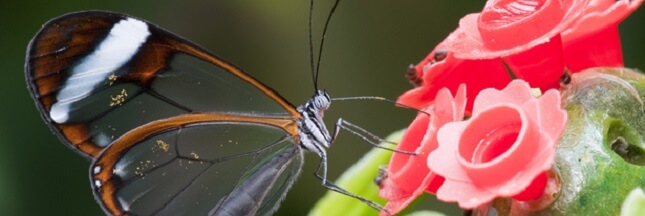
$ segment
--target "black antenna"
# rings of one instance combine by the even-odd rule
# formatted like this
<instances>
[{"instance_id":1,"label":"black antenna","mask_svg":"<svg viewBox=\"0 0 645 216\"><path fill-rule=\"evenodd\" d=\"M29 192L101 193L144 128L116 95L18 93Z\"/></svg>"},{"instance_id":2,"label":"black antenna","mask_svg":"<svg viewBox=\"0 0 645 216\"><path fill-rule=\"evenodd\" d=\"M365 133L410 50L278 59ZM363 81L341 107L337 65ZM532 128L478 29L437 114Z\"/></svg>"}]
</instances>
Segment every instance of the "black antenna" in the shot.
<instances>
[{"instance_id":1,"label":"black antenna","mask_svg":"<svg viewBox=\"0 0 645 216\"><path fill-rule=\"evenodd\" d=\"M316 66L314 69L313 37L312 34L313 34L312 25L312 19L314 0L310 0L309 17L309 37L310 59L310 68L312 76L314 87L317 92L318 89L317 84L320 65L324 42L325 37L331 18L335 11L338 5L340 0L336 0L326 20L322 34L319 50Z\"/></svg>"},{"instance_id":2,"label":"black antenna","mask_svg":"<svg viewBox=\"0 0 645 216\"><path fill-rule=\"evenodd\" d=\"M318 78L320 65L325 37L326 37L326 32L332 16L334 13L338 5L340 0L336 0L329 14L325 23L321 38L320 47L319 46L319 51L315 73L314 81L316 84L314 85L317 85Z\"/></svg>"},{"instance_id":3,"label":"black antenna","mask_svg":"<svg viewBox=\"0 0 645 216\"><path fill-rule=\"evenodd\" d=\"M318 91L317 82L317 74L314 69L314 59L313 48L312 27L312 16L313 12L314 0L310 0L309 15L308 25L309 35L309 39L310 59L310 68L314 86L316 92Z\"/></svg>"}]
</instances>

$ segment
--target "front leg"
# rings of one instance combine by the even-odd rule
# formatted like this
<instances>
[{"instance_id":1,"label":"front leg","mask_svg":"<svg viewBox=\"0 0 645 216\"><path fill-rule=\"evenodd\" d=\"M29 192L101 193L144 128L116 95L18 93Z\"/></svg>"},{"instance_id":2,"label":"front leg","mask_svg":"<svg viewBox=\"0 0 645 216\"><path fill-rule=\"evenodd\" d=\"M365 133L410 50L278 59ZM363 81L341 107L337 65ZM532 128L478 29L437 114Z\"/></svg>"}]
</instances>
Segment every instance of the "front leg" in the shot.
<instances>
[{"instance_id":1,"label":"front leg","mask_svg":"<svg viewBox=\"0 0 645 216\"><path fill-rule=\"evenodd\" d=\"M335 126L333 132L333 134L329 144L331 146L333 144L339 133L341 128L344 121L342 118L340 118L336 121Z\"/></svg>"},{"instance_id":2,"label":"front leg","mask_svg":"<svg viewBox=\"0 0 645 216\"><path fill-rule=\"evenodd\" d=\"M393 215L389 211L377 203L365 198L352 193L336 185L332 182L327 180L326 176L327 162L326 157L321 157L321 160L317 168L314 173L315 177L321 180L322 186L329 190L333 191L358 200L381 212L383 212L389 215ZM322 167L323 171L323 175L319 175L318 173Z\"/></svg>"},{"instance_id":3,"label":"front leg","mask_svg":"<svg viewBox=\"0 0 645 216\"><path fill-rule=\"evenodd\" d=\"M402 151L391 148L381 146L379 143L387 143L397 145L397 143L385 140L364 129L345 120L341 118L339 118L336 123L334 129L333 135L330 143L330 146L337 137L341 129L345 130L358 137L377 148L378 148L394 152L399 153L410 155L417 155L414 152ZM367 137L369 136L378 142L375 142Z\"/></svg>"}]
</instances>

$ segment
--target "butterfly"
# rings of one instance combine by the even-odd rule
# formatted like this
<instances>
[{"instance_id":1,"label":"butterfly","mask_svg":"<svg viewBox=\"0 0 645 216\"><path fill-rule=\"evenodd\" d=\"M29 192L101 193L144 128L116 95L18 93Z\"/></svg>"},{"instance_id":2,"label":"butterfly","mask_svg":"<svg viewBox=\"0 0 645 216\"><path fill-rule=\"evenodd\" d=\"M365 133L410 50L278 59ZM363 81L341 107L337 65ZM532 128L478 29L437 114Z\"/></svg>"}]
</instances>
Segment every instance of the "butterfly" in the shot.
<instances>
[{"instance_id":1,"label":"butterfly","mask_svg":"<svg viewBox=\"0 0 645 216\"><path fill-rule=\"evenodd\" d=\"M25 69L28 86L43 119L65 145L91 161L90 178L94 196L106 214L117 215L269 215L276 211L302 169L304 152L313 152L320 156L324 174L320 178L326 188L357 198L371 206L380 209L377 204L355 196L326 181L326 152L341 128L340 121L333 133L329 132L322 119L332 100L327 92L318 89L303 106L295 107L270 88L231 64L193 43L144 20L118 13L101 11L86 11L64 15L47 22L28 45Z\"/></svg>"}]
</instances>

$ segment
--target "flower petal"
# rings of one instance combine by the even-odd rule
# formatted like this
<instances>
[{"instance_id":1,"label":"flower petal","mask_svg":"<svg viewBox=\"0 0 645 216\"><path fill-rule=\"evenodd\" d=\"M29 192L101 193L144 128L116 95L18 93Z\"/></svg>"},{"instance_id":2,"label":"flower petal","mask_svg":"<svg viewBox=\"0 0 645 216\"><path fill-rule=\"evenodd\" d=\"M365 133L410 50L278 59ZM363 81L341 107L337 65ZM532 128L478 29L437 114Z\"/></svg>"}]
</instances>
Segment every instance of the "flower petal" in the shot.
<instances>
[{"instance_id":1,"label":"flower petal","mask_svg":"<svg viewBox=\"0 0 645 216\"><path fill-rule=\"evenodd\" d=\"M551 146L555 147L556 142L563 132L567 122L568 118L567 112L562 109L560 93L555 90L549 90L541 96L538 100L539 112L535 115L538 115L537 121L542 132L549 136L550 139L554 141Z\"/></svg>"},{"instance_id":2,"label":"flower petal","mask_svg":"<svg viewBox=\"0 0 645 216\"><path fill-rule=\"evenodd\" d=\"M547 0L543 5L549 5L560 2L563 15L556 15L552 14L551 10L536 10L534 14L528 17L532 19L544 20L553 19L558 17L562 20L555 26L545 30L548 26L542 26L541 29L536 29L531 25L521 25L524 24L530 24L521 22L514 25L501 26L500 28L508 27L515 28L514 32L522 32L504 37L516 37L525 33L530 34L533 32L544 32L536 36L534 35L528 42L505 45L487 45L480 32L479 21L479 13L467 15L459 21L459 28L450 35L447 40L446 46L449 51L455 53L456 58L471 59L490 59L504 56L508 56L528 50L538 45L549 41L549 39L555 36L578 19L583 11L583 8L588 4L589 0ZM494 2L500 2L504 3L504 0L498 0L488 4L482 13L495 13ZM494 43L508 43L505 41L500 41L498 40ZM489 44L494 41L488 41ZM491 38L491 36L486 37Z\"/></svg>"},{"instance_id":3,"label":"flower petal","mask_svg":"<svg viewBox=\"0 0 645 216\"><path fill-rule=\"evenodd\" d=\"M590 2L589 7L585 8L584 15L574 24L562 32L562 37L564 44L564 51L567 67L573 72L578 72L585 69L593 67L623 67L622 51L618 29L618 24L643 4L643 0L595 0Z\"/></svg>"},{"instance_id":4,"label":"flower petal","mask_svg":"<svg viewBox=\"0 0 645 216\"><path fill-rule=\"evenodd\" d=\"M427 110L430 114L423 113L419 114L412 124L397 148L399 150L415 152L418 155L414 156L399 154L394 154L390 162L388 169L388 177L382 182L382 186L379 195L389 201L385 207L390 213L398 213L417 197L427 190L435 194L437 188L443 183L443 178L430 171L426 164L428 154L436 149L438 145L436 135L439 128L449 122L462 120L466 101L465 94L466 90L464 85L460 85L455 98L451 95L449 90L444 88L439 91L433 108Z\"/></svg>"},{"instance_id":5,"label":"flower petal","mask_svg":"<svg viewBox=\"0 0 645 216\"><path fill-rule=\"evenodd\" d=\"M526 0L522 1L512 0L493 0L488 2L478 17L476 25L481 36L483 44L488 50L500 50L511 49L528 43L535 39L541 37L559 25L566 11L562 7L559 0ZM472 23L463 23L466 25L472 25ZM548 36L544 39L552 37Z\"/></svg>"},{"instance_id":6,"label":"flower petal","mask_svg":"<svg viewBox=\"0 0 645 216\"><path fill-rule=\"evenodd\" d=\"M430 106L434 100L434 96L432 94L433 90L427 84L426 86L422 85L421 87L417 87L409 90L404 93L400 96L398 98L396 102L408 106L419 109Z\"/></svg>"},{"instance_id":7,"label":"flower petal","mask_svg":"<svg viewBox=\"0 0 645 216\"><path fill-rule=\"evenodd\" d=\"M428 128L430 121L430 116L424 113L419 113L410 125L399 143L396 149L402 151L415 152L419 148ZM404 154L393 154L393 155L388 166L388 171L391 173L395 173L402 169L413 156Z\"/></svg>"},{"instance_id":8,"label":"flower petal","mask_svg":"<svg viewBox=\"0 0 645 216\"><path fill-rule=\"evenodd\" d=\"M495 105L507 103L514 104L519 106L528 101L534 98L529 85L525 81L519 80L514 80L507 85L504 89L500 90L490 88L481 91L474 102L473 116L488 108Z\"/></svg>"},{"instance_id":9,"label":"flower petal","mask_svg":"<svg viewBox=\"0 0 645 216\"><path fill-rule=\"evenodd\" d=\"M472 209L477 207L485 203L492 201L496 197L495 194L489 192L473 186L472 184L467 182L453 181L446 181L439 189L437 192L437 199L446 202L457 202L461 208L468 209ZM473 196L473 194L477 194L479 196Z\"/></svg>"},{"instance_id":10,"label":"flower petal","mask_svg":"<svg viewBox=\"0 0 645 216\"><path fill-rule=\"evenodd\" d=\"M546 181L543 174L553 166L555 155L555 146L561 135L567 120L566 112L561 108L560 95L556 90L549 90L539 98L534 97L528 84L521 80L515 80L502 90L484 89L476 99L472 117L468 121L448 123L438 131L438 148L428 156L428 166L432 172L442 176L446 179L436 193L440 200L458 202L461 207L473 208L490 201L496 197L514 197L520 199L533 199L540 196L544 191Z\"/></svg>"},{"instance_id":11,"label":"flower petal","mask_svg":"<svg viewBox=\"0 0 645 216\"><path fill-rule=\"evenodd\" d=\"M467 122L453 122L445 125L439 129L437 138L439 144L438 148L429 154L427 163L430 170L442 176L458 181L470 182L470 179L462 169L457 169L454 167L460 167L458 160L457 149L460 136L467 125Z\"/></svg>"},{"instance_id":12,"label":"flower petal","mask_svg":"<svg viewBox=\"0 0 645 216\"><path fill-rule=\"evenodd\" d=\"M562 42L560 36L556 35L545 42L523 52L508 56L502 57L502 59L516 77L527 82L532 86L538 87L545 92L548 89L558 88L560 85L559 80L563 73L565 68L564 59L564 54L562 50Z\"/></svg>"},{"instance_id":13,"label":"flower petal","mask_svg":"<svg viewBox=\"0 0 645 216\"><path fill-rule=\"evenodd\" d=\"M408 91L399 97L397 102L416 108L422 108L431 105L434 101L439 90L443 88L448 88L452 93L456 93L460 85L464 84L469 87L465 90L467 95L477 95L482 89L489 88L502 88L511 80L505 67L500 59L482 60L465 60L455 58L452 54L448 53L444 61L436 62L426 67L423 73L423 82L422 86ZM466 105L466 112L469 113L472 108L474 98L468 98ZM487 69L482 72L482 68Z\"/></svg>"},{"instance_id":14,"label":"flower petal","mask_svg":"<svg viewBox=\"0 0 645 216\"><path fill-rule=\"evenodd\" d=\"M642 5L645 0L593 0L589 2L588 6L584 8L584 13L580 18L566 29L562 31L562 37L565 42L591 34L600 30L609 25L618 24Z\"/></svg>"}]
</instances>

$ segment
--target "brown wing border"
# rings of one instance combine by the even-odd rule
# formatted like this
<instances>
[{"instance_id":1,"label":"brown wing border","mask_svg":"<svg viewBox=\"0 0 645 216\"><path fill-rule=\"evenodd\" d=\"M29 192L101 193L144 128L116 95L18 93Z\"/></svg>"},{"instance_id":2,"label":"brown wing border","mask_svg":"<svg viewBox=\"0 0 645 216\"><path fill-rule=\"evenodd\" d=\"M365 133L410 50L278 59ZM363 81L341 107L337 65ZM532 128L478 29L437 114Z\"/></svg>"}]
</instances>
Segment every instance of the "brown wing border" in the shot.
<instances>
[{"instance_id":1,"label":"brown wing border","mask_svg":"<svg viewBox=\"0 0 645 216\"><path fill-rule=\"evenodd\" d=\"M138 53L133 61L128 64L133 68L125 79L138 81L144 85L154 78L156 73L163 69L165 65L145 66L140 62L164 64L171 55L177 52L183 52L212 63L228 71L232 74L249 83L277 102L294 118L300 118L300 114L293 105L288 102L274 90L247 74L243 70L220 58L198 45L180 36L174 34L158 26L143 19L119 13L104 11L82 11L63 15L47 22L31 40L27 48L25 67L26 80L30 94L34 100L42 118L63 143L71 149L89 159L96 157L104 148L96 145L88 139L90 133L86 124L81 123L71 124L57 124L50 117L48 113L55 100L55 95L51 93L62 84L60 72L73 64L78 59L94 50L97 44L104 39L111 28L117 21L128 18L140 20L146 23L154 37L169 45L162 50L162 55L149 56ZM95 35L84 37L73 37L74 35L60 33L66 31L56 31L66 22L77 27L83 25L89 25L103 31L97 31ZM46 63L53 60L59 61L52 67L39 67L38 64ZM138 52L146 52L146 48L152 49L159 48L151 46L143 47L150 42L146 42ZM59 60L58 53L68 53ZM50 49L44 49L43 46Z\"/></svg>"},{"instance_id":2,"label":"brown wing border","mask_svg":"<svg viewBox=\"0 0 645 216\"><path fill-rule=\"evenodd\" d=\"M139 142L144 140L151 136L161 132L176 128L180 128L187 125L211 122L232 122L262 124L272 126L283 129L294 141L294 143L299 143L297 122L293 119L288 119L261 117L254 117L214 113L201 113L197 114L188 114L155 121L134 129L128 132L116 140L95 158L90 169L90 177L92 188L95 194L95 199L97 199L105 212L114 215L122 215L127 214L122 209L113 194L117 191L117 181L113 179L112 171L121 154L123 154ZM100 171L95 173L94 171L96 166L100 167ZM99 188L94 182L101 183Z\"/></svg>"}]
</instances>

